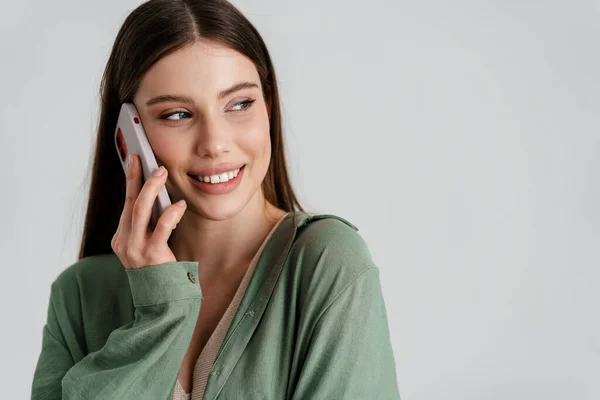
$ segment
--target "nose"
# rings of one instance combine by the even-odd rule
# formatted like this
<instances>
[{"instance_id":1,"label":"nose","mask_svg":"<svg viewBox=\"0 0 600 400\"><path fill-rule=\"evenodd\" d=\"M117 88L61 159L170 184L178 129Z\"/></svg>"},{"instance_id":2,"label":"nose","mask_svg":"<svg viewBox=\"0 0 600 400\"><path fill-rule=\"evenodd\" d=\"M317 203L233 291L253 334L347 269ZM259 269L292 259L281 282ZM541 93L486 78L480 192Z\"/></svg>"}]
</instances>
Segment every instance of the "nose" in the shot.
<instances>
[{"instance_id":1,"label":"nose","mask_svg":"<svg viewBox=\"0 0 600 400\"><path fill-rule=\"evenodd\" d=\"M217 120L204 119L201 127L199 127L197 143L197 154L203 158L213 158L217 159L230 151L231 143L231 136L226 124L220 124Z\"/></svg>"}]
</instances>

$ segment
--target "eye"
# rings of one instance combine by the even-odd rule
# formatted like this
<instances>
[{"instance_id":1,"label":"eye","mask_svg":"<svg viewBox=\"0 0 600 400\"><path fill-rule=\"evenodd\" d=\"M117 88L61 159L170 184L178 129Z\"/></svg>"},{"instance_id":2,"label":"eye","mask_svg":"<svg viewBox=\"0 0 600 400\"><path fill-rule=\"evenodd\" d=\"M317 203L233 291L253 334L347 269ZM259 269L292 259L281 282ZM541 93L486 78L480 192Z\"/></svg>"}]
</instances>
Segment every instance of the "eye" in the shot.
<instances>
[{"instance_id":1,"label":"eye","mask_svg":"<svg viewBox=\"0 0 600 400\"><path fill-rule=\"evenodd\" d=\"M233 107L236 107L240 105L244 105L241 109L233 110L236 111L243 111L251 107L252 103L256 102L255 101L255 99L251 99L253 100L247 100L240 102L236 103Z\"/></svg>"},{"instance_id":2,"label":"eye","mask_svg":"<svg viewBox=\"0 0 600 400\"><path fill-rule=\"evenodd\" d=\"M170 113L159 117L159 119L163 120L176 121L180 121L190 117L191 115L190 113L182 111L175 111L177 112ZM256 100L251 98L250 100L246 100L235 104L232 109L237 112L246 110L251 107ZM180 118L170 118L177 115ZM235 109L233 108L240 106L242 108ZM186 118L183 117L183 115L187 115Z\"/></svg>"},{"instance_id":3,"label":"eye","mask_svg":"<svg viewBox=\"0 0 600 400\"><path fill-rule=\"evenodd\" d=\"M181 111L177 111L172 113L163 115L164 116L162 116L158 118L162 120L179 121L183 119L184 118L179 118L175 119L169 118L172 116L176 115L180 116L183 114L188 115L189 117L190 113L185 112Z\"/></svg>"}]
</instances>

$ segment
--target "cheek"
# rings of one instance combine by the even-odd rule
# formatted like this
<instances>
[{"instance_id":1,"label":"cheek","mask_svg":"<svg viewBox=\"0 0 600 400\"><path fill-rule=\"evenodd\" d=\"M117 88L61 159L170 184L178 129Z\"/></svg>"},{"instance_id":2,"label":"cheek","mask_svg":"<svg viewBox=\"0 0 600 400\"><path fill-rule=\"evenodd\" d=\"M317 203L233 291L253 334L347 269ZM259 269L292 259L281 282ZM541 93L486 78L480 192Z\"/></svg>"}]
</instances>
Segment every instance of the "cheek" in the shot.
<instances>
[{"instance_id":1,"label":"cheek","mask_svg":"<svg viewBox=\"0 0 600 400\"><path fill-rule=\"evenodd\" d=\"M254 162L262 164L265 163L268 165L270 159L271 145L268 118L266 116L248 126L243 137L243 147L250 156L255 159Z\"/></svg>"},{"instance_id":2,"label":"cheek","mask_svg":"<svg viewBox=\"0 0 600 400\"><path fill-rule=\"evenodd\" d=\"M271 151L271 145L270 138L268 130L261 129L256 131L249 135L247 143L248 147L252 154L253 158L255 158L255 163L268 165L270 157Z\"/></svg>"},{"instance_id":3,"label":"cheek","mask_svg":"<svg viewBox=\"0 0 600 400\"><path fill-rule=\"evenodd\" d=\"M182 149L186 148L184 143L179 142L175 142L172 140L166 140L166 135L162 135L148 135L148 138L159 165L163 165L168 168L175 164L177 160L181 160Z\"/></svg>"}]
</instances>

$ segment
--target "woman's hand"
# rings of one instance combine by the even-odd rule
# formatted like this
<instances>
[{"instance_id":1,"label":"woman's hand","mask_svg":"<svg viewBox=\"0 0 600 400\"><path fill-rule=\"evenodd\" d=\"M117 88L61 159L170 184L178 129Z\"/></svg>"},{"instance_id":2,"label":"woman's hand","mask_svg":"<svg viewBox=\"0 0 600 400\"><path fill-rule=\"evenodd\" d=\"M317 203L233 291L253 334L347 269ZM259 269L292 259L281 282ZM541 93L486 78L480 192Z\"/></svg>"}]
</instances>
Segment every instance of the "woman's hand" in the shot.
<instances>
[{"instance_id":1,"label":"woman's hand","mask_svg":"<svg viewBox=\"0 0 600 400\"><path fill-rule=\"evenodd\" d=\"M186 208L184 199L168 207L158 220L154 232L147 232L154 202L160 190L165 183L168 173L162 165L142 186L142 172L138 156L131 154L126 181L126 197L118 228L111 241L111 247L126 269L135 269L147 266L177 261L167 242L176 224L181 220ZM162 175L158 176L157 173L162 171Z\"/></svg>"}]
</instances>

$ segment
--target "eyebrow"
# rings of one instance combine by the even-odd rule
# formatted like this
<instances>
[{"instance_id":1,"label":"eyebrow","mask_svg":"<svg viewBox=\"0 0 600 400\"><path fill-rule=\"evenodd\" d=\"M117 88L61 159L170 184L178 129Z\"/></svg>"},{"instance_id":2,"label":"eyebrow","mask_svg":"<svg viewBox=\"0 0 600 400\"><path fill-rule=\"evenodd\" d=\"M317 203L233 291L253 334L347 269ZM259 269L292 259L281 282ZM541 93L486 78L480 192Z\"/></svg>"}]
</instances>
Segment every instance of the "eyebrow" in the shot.
<instances>
[{"instance_id":1,"label":"eyebrow","mask_svg":"<svg viewBox=\"0 0 600 400\"><path fill-rule=\"evenodd\" d=\"M183 95L168 94L170 95L163 95L157 96L147 101L145 104L148 107L154 104L165 102L180 102L189 104L193 104L194 102L190 97ZM255 88L260 88L256 83L248 82L238 82L232 86L220 92L217 99L222 99L226 97L231 94L244 89Z\"/></svg>"}]
</instances>

